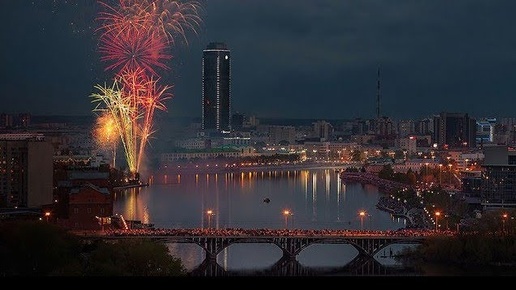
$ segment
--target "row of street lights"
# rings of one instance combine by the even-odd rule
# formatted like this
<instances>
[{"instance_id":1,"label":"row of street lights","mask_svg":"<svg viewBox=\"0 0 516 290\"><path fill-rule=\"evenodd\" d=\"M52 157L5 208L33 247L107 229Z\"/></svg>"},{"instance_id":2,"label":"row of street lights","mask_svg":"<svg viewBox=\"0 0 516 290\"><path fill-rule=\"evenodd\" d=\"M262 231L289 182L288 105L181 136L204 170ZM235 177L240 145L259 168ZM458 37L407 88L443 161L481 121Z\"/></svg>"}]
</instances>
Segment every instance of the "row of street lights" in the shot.
<instances>
[{"instance_id":1,"label":"row of street lights","mask_svg":"<svg viewBox=\"0 0 516 290\"><path fill-rule=\"evenodd\" d=\"M439 217L443 214L439 211L437 211L434 213L435 217L435 231L439 231L438 230L439 224L438 226ZM503 213L501 217L502 219L502 233L505 233L505 223L509 216L508 213ZM446 227L448 230L448 221ZM457 225L457 232L458 230L458 223ZM448 215L445 215L445 217L448 217Z\"/></svg>"},{"instance_id":2,"label":"row of street lights","mask_svg":"<svg viewBox=\"0 0 516 290\"><path fill-rule=\"evenodd\" d=\"M443 164L439 164L439 186L443 185L442 184L442 177L441 179L442 174L442 170ZM452 166L454 166L450 163L448 164L449 170L449 181L450 185L452 181L451 174L452 176ZM427 162L426 164L428 164Z\"/></svg>"},{"instance_id":3,"label":"row of street lights","mask_svg":"<svg viewBox=\"0 0 516 290\"><path fill-rule=\"evenodd\" d=\"M288 209L284 209L282 212L285 222L285 228L288 228L288 221L289 217L293 216L293 212L292 211ZM368 216L369 216L365 210L361 210L357 213L360 219L360 227L361 231L363 229L364 219ZM206 213L208 220L208 228L211 228L211 219L215 214L215 212L211 209L210 209L206 211Z\"/></svg>"}]
</instances>

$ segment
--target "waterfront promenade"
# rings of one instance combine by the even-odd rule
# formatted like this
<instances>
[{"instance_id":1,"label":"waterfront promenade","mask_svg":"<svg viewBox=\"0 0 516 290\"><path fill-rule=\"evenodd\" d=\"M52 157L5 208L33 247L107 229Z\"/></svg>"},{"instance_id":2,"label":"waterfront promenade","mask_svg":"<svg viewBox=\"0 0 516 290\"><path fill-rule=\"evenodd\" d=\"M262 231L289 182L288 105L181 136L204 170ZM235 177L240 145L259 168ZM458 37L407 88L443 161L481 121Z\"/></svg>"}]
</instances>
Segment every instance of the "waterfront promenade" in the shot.
<instances>
[{"instance_id":1,"label":"waterfront promenade","mask_svg":"<svg viewBox=\"0 0 516 290\"><path fill-rule=\"evenodd\" d=\"M318 162L288 162L264 164L234 163L207 161L203 162L189 163L162 166L161 170L162 170L168 174L183 174L206 173L232 173L258 171L284 171L299 170L322 169L328 169L340 172L348 168L355 168L363 165L356 162L328 162L324 161Z\"/></svg>"},{"instance_id":2,"label":"waterfront promenade","mask_svg":"<svg viewBox=\"0 0 516 290\"><path fill-rule=\"evenodd\" d=\"M341 179L345 182L356 182L374 185L378 187L378 189L387 193L396 190L412 188L412 186L402 183L385 179L380 178L377 174L365 172L347 172L345 171L340 173Z\"/></svg>"},{"instance_id":3,"label":"waterfront promenade","mask_svg":"<svg viewBox=\"0 0 516 290\"><path fill-rule=\"evenodd\" d=\"M427 217L421 208L407 208L406 204L399 200L391 198L388 196L381 196L379 199L376 207L381 210L386 211L397 217L401 217L406 219L408 228L431 228L432 224ZM364 172L342 172L340 176L343 182L356 182L366 184L371 184L378 187L382 191L386 193L402 190L415 189L413 186L402 183L380 178L376 174Z\"/></svg>"}]
</instances>

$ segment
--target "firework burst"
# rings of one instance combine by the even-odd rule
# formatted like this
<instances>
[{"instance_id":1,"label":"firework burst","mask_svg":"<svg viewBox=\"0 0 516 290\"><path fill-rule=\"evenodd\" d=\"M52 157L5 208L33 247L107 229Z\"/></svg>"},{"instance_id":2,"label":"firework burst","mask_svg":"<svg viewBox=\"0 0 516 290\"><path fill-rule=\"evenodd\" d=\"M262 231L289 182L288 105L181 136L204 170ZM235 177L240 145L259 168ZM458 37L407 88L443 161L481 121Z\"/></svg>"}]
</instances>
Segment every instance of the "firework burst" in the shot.
<instances>
[{"instance_id":1,"label":"firework burst","mask_svg":"<svg viewBox=\"0 0 516 290\"><path fill-rule=\"evenodd\" d=\"M144 68L149 72L157 76L157 74L154 68L168 69L169 67L163 62L172 58L165 52L168 47L166 39L159 34L146 30L135 30L129 29L120 33L112 31L108 32L101 37L101 44L99 48L101 55L101 60L110 63L105 70L114 70L118 72L126 70L135 70L139 68Z\"/></svg>"},{"instance_id":2,"label":"firework burst","mask_svg":"<svg viewBox=\"0 0 516 290\"><path fill-rule=\"evenodd\" d=\"M170 68L166 63L173 57L168 53L170 45L175 44L175 38L179 37L186 42L186 32L190 30L195 34L200 26L201 20L199 13L201 6L199 2L194 1L184 2L172 0L116 0L117 5L110 5L103 1L99 1L102 10L98 15L97 20L100 25L96 31L99 33L99 50L101 61L106 63L105 71L115 71L112 85L95 85L96 92L91 95L92 102L96 104L93 111L99 113L99 123L97 135L100 143L104 142L108 120L118 135L118 139L123 145L126 160L129 170L133 173L137 173L144 156L146 146L150 137L154 133L153 120L156 109L166 111L164 101L173 96L167 91L172 87L159 85L159 70L166 70Z\"/></svg>"},{"instance_id":3,"label":"firework burst","mask_svg":"<svg viewBox=\"0 0 516 290\"><path fill-rule=\"evenodd\" d=\"M199 2L193 1L183 3L178 1L168 0L157 1L147 0L142 1L145 12L151 24L162 34L166 36L169 42L174 43L176 35L180 36L188 44L186 33L189 30L196 33L201 24L201 18L199 17L199 13L202 8Z\"/></svg>"}]
</instances>

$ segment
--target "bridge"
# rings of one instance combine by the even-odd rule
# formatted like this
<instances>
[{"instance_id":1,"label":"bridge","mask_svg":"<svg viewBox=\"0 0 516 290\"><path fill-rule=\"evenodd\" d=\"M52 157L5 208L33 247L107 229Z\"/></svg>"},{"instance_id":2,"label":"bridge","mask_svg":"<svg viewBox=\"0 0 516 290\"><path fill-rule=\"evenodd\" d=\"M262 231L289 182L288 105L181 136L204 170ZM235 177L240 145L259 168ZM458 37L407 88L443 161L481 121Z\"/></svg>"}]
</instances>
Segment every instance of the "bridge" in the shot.
<instances>
[{"instance_id":1,"label":"bridge","mask_svg":"<svg viewBox=\"0 0 516 290\"><path fill-rule=\"evenodd\" d=\"M384 231L366 230L315 230L293 229L244 229L238 228L216 229L208 229L141 229L93 231L78 233L82 238L89 239L117 240L126 239L143 238L171 243L191 243L199 245L205 252L205 260L190 274L203 276L224 275L231 275L231 271L225 271L216 261L217 255L230 245L237 243L265 243L277 245L282 251L282 258L272 267L268 273L282 273L279 269L290 268L294 272L290 275L300 274L305 275L310 271L321 275L321 270L308 269L297 262L296 257L302 250L313 244L348 244L352 246L358 251L358 255L344 267L350 272L361 272L365 268L379 269L383 266L374 259L375 255L388 246L394 244L419 244L431 235L449 235L454 233L435 232L431 230L423 230L405 229Z\"/></svg>"}]
</instances>

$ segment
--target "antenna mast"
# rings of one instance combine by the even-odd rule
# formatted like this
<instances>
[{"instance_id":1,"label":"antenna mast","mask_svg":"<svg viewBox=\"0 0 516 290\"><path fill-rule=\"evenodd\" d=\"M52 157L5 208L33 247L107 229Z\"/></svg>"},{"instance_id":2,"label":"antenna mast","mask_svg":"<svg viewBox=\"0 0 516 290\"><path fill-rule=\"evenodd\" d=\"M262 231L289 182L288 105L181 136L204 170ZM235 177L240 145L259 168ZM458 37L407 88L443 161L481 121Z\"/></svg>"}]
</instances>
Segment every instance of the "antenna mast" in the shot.
<instances>
[{"instance_id":1,"label":"antenna mast","mask_svg":"<svg viewBox=\"0 0 516 290\"><path fill-rule=\"evenodd\" d=\"M376 114L377 119L381 118L380 117L380 68L378 65L377 74L377 101Z\"/></svg>"}]
</instances>

